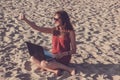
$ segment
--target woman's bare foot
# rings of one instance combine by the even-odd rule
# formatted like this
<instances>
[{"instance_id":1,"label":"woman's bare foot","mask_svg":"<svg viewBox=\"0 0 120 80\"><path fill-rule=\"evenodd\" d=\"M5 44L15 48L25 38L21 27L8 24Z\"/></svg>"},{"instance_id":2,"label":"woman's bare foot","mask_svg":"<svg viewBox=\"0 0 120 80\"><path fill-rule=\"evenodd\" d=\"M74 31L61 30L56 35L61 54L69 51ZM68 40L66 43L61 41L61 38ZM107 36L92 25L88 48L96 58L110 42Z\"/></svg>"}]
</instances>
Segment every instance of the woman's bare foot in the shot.
<instances>
[{"instance_id":1,"label":"woman's bare foot","mask_svg":"<svg viewBox=\"0 0 120 80\"><path fill-rule=\"evenodd\" d=\"M71 75L75 75L76 74L76 70L73 68L72 68L70 73Z\"/></svg>"},{"instance_id":2,"label":"woman's bare foot","mask_svg":"<svg viewBox=\"0 0 120 80\"><path fill-rule=\"evenodd\" d=\"M54 72L56 76L60 76L61 74L61 70L55 70Z\"/></svg>"}]
</instances>

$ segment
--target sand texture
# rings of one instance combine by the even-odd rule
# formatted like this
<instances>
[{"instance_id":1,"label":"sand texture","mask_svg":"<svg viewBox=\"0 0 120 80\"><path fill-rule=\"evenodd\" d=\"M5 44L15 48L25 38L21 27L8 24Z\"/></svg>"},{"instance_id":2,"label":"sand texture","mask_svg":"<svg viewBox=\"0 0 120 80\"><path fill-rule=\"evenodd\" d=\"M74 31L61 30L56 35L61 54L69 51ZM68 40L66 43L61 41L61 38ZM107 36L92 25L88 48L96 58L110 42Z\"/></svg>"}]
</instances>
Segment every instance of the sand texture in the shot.
<instances>
[{"instance_id":1,"label":"sand texture","mask_svg":"<svg viewBox=\"0 0 120 80\"><path fill-rule=\"evenodd\" d=\"M120 0L0 0L0 80L120 80ZM30 57L28 53L27 47L24 41L28 41L42 46L47 47L48 50L51 51L51 36L53 35L41 33L33 29L23 21L18 20L17 18L19 14L21 12L25 14L28 19L36 23L38 26L43 27L54 27L54 22L53 20L54 12L58 10L63 10L67 11L70 17L72 23L76 32L77 54L73 55L72 58L70 66L75 67L77 70L77 74L73 76L70 76L69 72L64 71L62 76L56 76L52 73L47 71L40 70L36 70L34 65L31 68L31 64L32 65L29 60Z\"/></svg>"}]
</instances>

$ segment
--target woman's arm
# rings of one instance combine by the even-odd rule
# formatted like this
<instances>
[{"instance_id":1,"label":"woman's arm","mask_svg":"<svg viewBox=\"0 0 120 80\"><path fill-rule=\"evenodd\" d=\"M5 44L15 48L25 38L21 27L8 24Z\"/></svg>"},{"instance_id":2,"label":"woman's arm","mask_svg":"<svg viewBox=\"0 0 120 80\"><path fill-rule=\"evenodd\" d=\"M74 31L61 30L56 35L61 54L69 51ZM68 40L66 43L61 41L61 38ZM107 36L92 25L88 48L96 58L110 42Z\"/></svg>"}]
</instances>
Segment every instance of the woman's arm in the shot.
<instances>
[{"instance_id":1,"label":"woman's arm","mask_svg":"<svg viewBox=\"0 0 120 80\"><path fill-rule=\"evenodd\" d=\"M71 42L70 46L71 46L70 54L75 54L76 52L76 38L75 31L70 31L70 38Z\"/></svg>"},{"instance_id":2,"label":"woman's arm","mask_svg":"<svg viewBox=\"0 0 120 80\"><path fill-rule=\"evenodd\" d=\"M22 20L23 20L32 27L32 28L41 32L48 33L52 33L53 32L53 28L45 28L37 26L34 22L29 21L25 16L26 15L20 14L19 19Z\"/></svg>"}]
</instances>

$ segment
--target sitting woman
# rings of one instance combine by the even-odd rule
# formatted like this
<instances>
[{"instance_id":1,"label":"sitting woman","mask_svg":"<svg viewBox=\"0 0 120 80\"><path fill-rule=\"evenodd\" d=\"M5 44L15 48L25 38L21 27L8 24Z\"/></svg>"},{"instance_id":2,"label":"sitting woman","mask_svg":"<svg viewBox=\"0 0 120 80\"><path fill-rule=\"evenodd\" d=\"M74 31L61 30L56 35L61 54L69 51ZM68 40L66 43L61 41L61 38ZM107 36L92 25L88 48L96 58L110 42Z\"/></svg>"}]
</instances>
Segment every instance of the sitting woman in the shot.
<instances>
[{"instance_id":1,"label":"sitting woman","mask_svg":"<svg viewBox=\"0 0 120 80\"><path fill-rule=\"evenodd\" d=\"M52 34L52 53L55 57L55 60L49 61L45 60L41 61L41 62L36 59L32 56L31 57L31 61L33 62L39 67L46 70L53 72L57 75L60 71L60 70L64 70L68 71L71 75L74 75L75 73L75 69L68 66L68 63L69 65L71 59L71 55L76 53L76 47L75 36L75 32L72 25L71 24L70 19L67 13L68 12L62 11L57 11L54 16L54 21L55 27L53 28L48 28L38 27L35 23L28 20L25 16L26 15L20 14L19 18L20 20L24 20L27 23L34 29L44 33L48 33Z\"/></svg>"}]
</instances>

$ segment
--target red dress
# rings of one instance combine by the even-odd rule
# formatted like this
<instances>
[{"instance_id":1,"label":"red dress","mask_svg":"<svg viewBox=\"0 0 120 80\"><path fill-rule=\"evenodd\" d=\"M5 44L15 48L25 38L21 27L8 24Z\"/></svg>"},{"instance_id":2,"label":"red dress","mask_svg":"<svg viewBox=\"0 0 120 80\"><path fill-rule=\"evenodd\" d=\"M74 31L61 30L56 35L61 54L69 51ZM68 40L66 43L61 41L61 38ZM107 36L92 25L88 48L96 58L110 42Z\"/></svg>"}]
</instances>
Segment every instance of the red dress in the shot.
<instances>
[{"instance_id":1,"label":"red dress","mask_svg":"<svg viewBox=\"0 0 120 80\"><path fill-rule=\"evenodd\" d=\"M70 42L69 33L66 34L61 36L57 35L54 35L53 33L52 42L52 53L55 54L59 53L64 54L61 52L70 51ZM70 62L71 58L71 55L66 55L68 56L65 56L59 59L56 59L57 61L63 64L67 64L66 65Z\"/></svg>"}]
</instances>

